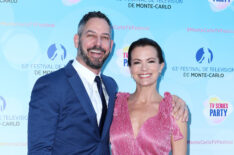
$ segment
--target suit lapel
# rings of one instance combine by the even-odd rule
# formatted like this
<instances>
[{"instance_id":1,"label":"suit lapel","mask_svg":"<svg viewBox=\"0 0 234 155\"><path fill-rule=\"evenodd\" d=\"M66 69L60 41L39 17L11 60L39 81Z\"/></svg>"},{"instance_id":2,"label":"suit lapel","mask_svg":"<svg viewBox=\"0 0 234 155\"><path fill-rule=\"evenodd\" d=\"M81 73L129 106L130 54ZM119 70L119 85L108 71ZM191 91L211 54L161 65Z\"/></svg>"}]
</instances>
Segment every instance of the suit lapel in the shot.
<instances>
[{"instance_id":1,"label":"suit lapel","mask_svg":"<svg viewBox=\"0 0 234 155\"><path fill-rule=\"evenodd\" d=\"M79 76L75 70L72 65L72 61L70 61L65 68L65 70L67 74L68 78L68 80L72 88L75 93L76 96L83 108L87 114L92 125L93 126L98 129L96 114L90 99L82 82Z\"/></svg>"},{"instance_id":2,"label":"suit lapel","mask_svg":"<svg viewBox=\"0 0 234 155\"><path fill-rule=\"evenodd\" d=\"M106 137L103 135L105 135L109 132L109 128L111 124L112 120L113 113L115 100L115 94L116 96L115 87L113 90L113 84L109 81L111 80L106 79L108 78L106 77L102 75L101 75L103 83L104 83L105 87L109 97L108 106L107 114L106 117L102 133L102 137Z\"/></svg>"}]
</instances>

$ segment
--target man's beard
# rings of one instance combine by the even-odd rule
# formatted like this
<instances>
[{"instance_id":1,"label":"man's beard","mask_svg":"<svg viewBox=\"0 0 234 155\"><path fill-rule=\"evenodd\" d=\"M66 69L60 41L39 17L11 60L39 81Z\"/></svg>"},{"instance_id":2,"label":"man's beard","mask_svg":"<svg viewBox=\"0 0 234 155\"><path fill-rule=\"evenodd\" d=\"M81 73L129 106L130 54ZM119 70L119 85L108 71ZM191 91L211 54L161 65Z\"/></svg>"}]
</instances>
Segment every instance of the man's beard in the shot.
<instances>
[{"instance_id":1,"label":"man's beard","mask_svg":"<svg viewBox=\"0 0 234 155\"><path fill-rule=\"evenodd\" d=\"M92 61L85 52L82 45L82 41L80 40L79 39L79 43L78 50L79 54L82 59L86 64L87 65L92 68L95 69L100 69L104 63L105 61L108 57L110 53L108 55L104 56L105 57L101 60L98 59L100 58L94 58L94 60ZM87 53L88 52L91 50L99 50L105 53L103 54L105 54L106 52L103 48L95 46L94 46L91 48L87 49Z\"/></svg>"}]
</instances>

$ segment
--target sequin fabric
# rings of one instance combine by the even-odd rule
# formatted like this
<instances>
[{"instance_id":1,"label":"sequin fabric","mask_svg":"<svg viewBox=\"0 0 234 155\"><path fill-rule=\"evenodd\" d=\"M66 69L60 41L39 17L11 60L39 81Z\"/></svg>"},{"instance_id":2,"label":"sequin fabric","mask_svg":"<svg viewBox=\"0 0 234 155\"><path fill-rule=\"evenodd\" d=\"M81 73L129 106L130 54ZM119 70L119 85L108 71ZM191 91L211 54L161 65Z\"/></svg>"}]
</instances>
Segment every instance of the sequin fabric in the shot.
<instances>
[{"instance_id":1,"label":"sequin fabric","mask_svg":"<svg viewBox=\"0 0 234 155\"><path fill-rule=\"evenodd\" d=\"M170 93L166 92L163 99L159 105L159 111L155 116L151 117L144 122L140 129L136 138L135 139L134 135L128 110L127 100L130 94L128 93L121 93L120 91L117 95L114 111L112 124L110 130L110 136L112 155L168 155L171 150L171 136L173 135L175 141L184 138L180 131L174 119L171 115L172 107L171 103L172 97Z\"/></svg>"}]
</instances>

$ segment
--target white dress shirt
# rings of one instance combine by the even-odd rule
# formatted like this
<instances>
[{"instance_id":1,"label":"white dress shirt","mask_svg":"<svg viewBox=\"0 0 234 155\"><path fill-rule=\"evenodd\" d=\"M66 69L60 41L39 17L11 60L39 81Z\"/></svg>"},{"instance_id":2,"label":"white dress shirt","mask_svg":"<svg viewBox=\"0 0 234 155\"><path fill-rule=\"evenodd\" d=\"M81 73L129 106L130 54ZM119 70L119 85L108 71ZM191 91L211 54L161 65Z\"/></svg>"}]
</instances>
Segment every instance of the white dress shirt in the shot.
<instances>
[{"instance_id":1,"label":"white dress shirt","mask_svg":"<svg viewBox=\"0 0 234 155\"><path fill-rule=\"evenodd\" d=\"M102 111L102 103L101 98L99 94L96 82L94 80L97 75L78 62L75 58L72 64L75 69L76 70L84 85L90 99L92 103L94 109L96 113L97 121L98 125L99 125L101 117ZM102 85L103 91L107 105L108 108L108 103L109 97L107 93L104 85L102 81ZM99 75L97 76L100 76L100 72Z\"/></svg>"}]
</instances>

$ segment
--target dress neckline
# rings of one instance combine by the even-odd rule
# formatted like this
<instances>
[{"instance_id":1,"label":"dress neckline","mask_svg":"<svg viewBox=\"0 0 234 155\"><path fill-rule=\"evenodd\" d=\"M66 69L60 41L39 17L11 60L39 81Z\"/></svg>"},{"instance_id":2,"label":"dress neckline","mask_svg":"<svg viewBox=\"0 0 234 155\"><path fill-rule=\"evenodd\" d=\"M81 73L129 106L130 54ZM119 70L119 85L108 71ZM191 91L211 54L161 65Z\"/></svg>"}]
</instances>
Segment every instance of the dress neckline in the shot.
<instances>
[{"instance_id":1,"label":"dress neckline","mask_svg":"<svg viewBox=\"0 0 234 155\"><path fill-rule=\"evenodd\" d=\"M151 120L152 119L157 118L161 110L161 105L164 100L164 96L163 98L159 103L158 112L154 115L146 119L142 124L137 134L136 133L136 137L133 130L132 122L131 121L130 114L128 106L128 99L130 95L128 92L127 95L125 99L126 99L126 105L125 103L126 108L125 106L127 118L128 119L131 132L132 136L135 142L137 140L141 132L141 131L147 122Z\"/></svg>"}]
</instances>

